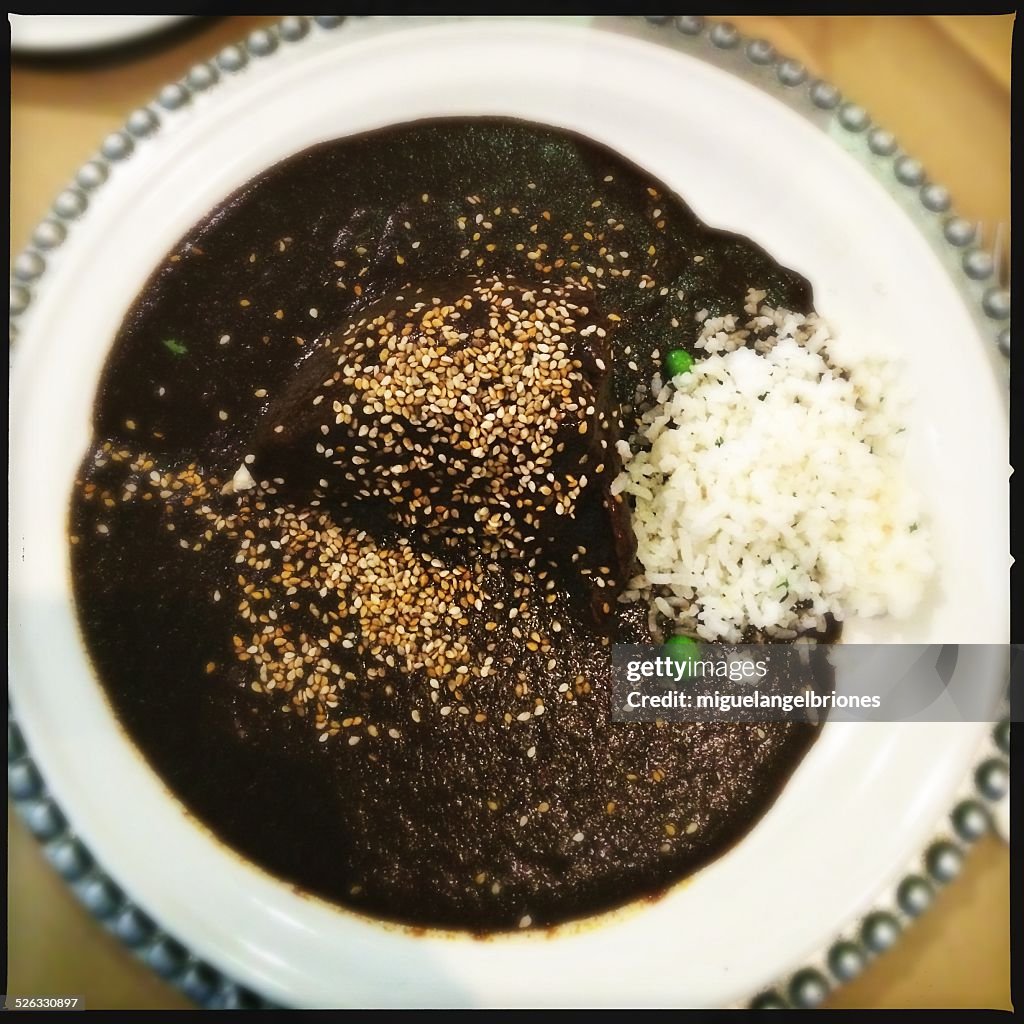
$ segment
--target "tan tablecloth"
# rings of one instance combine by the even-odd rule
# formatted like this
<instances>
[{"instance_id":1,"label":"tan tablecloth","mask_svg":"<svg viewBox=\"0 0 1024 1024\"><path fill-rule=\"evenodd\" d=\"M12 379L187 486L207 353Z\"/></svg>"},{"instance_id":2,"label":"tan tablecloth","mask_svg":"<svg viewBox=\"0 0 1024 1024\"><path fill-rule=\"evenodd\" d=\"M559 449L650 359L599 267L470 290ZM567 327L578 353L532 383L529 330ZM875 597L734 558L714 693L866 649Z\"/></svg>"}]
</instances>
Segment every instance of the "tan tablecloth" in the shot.
<instances>
[{"instance_id":1,"label":"tan tablecloth","mask_svg":"<svg viewBox=\"0 0 1024 1024\"><path fill-rule=\"evenodd\" d=\"M952 192L959 212L982 225L987 242L1009 218L1009 91L1011 16L756 17L733 18L742 31L770 39L780 51L797 58L870 110ZM271 18L254 16L211 20L147 53L74 68L15 65L12 76L12 253L21 248L54 196L107 133L121 124L127 112L149 100L161 85L180 76L184 69ZM1009 1007L1009 859L1005 846L986 838L970 856L962 879L941 894L934 909L912 928L898 946L830 1000L834 1007ZM9 885L9 992L15 994L79 994L90 1008L185 1007L188 1003L98 928L46 864L20 822L11 817Z\"/></svg>"}]
</instances>

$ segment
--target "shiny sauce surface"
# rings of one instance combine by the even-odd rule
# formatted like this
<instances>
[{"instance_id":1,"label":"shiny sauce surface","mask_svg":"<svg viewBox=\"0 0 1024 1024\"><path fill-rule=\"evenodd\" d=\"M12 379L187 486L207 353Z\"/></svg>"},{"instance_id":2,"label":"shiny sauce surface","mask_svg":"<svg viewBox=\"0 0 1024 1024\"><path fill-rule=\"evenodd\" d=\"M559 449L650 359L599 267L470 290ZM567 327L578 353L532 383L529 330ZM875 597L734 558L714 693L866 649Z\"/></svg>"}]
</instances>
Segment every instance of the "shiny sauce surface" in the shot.
<instances>
[{"instance_id":1,"label":"shiny sauce surface","mask_svg":"<svg viewBox=\"0 0 1024 1024\"><path fill-rule=\"evenodd\" d=\"M615 599L633 571L627 507L609 499L617 439L630 437L645 386L669 349L693 346L697 312L739 310L749 286L793 310L811 309L810 286L744 238L706 228L666 186L604 147L566 132L506 119L456 119L413 123L322 144L274 166L227 199L168 252L128 313L111 350L95 402L93 446L84 459L71 504L72 567L81 628L106 695L142 754L190 812L241 855L304 890L389 921L487 931L546 926L656 895L736 842L767 809L817 734L812 727L785 723L626 725L609 720L610 644L650 640L647 609ZM425 401L442 410L423 428Z\"/></svg>"}]
</instances>

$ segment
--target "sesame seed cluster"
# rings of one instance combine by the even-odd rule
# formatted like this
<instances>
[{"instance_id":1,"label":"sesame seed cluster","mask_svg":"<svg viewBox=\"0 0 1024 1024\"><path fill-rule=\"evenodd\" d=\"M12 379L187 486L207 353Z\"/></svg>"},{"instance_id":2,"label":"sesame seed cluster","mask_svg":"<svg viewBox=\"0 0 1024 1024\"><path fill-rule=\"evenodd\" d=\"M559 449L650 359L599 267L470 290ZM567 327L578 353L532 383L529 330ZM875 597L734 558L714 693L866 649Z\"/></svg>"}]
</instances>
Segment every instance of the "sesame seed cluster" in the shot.
<instances>
[{"instance_id":1,"label":"sesame seed cluster","mask_svg":"<svg viewBox=\"0 0 1024 1024\"><path fill-rule=\"evenodd\" d=\"M337 525L325 514L278 509L260 520L262 536L280 538L258 544L237 579L242 592L237 614L248 630L232 639L237 660L251 663L251 688L257 692L279 691L286 695L285 708L310 717L324 741L347 728L349 744L358 744L363 728L370 737L378 736L377 726L347 708L343 691L350 685L387 679L394 670L424 674L430 681L436 704L440 681L452 682L459 699L458 681L469 675L471 662L476 676L488 674L489 664L477 665L463 631L468 624L467 612L483 607L479 579L465 566L448 566L415 549L403 538L388 546L379 546L363 531ZM363 664L359 675L346 651L356 654ZM235 519L244 524L250 511L246 507ZM391 738L398 738L398 730L391 728Z\"/></svg>"},{"instance_id":2,"label":"sesame seed cluster","mask_svg":"<svg viewBox=\"0 0 1024 1024\"><path fill-rule=\"evenodd\" d=\"M486 555L529 556L561 535L589 485L597 500L615 504L600 488L608 488L610 417L606 395L610 361L605 323L594 311L592 294L571 282L527 287L510 278L472 279L448 300L428 293L381 306L331 338L270 408L256 446L255 471L266 454L312 444L325 463L317 496L330 506L381 499L395 521L454 547L469 540Z\"/></svg>"},{"instance_id":3,"label":"sesame seed cluster","mask_svg":"<svg viewBox=\"0 0 1024 1024\"><path fill-rule=\"evenodd\" d=\"M213 603L232 602L236 627L230 646L251 691L278 699L280 710L308 720L323 742L342 733L353 747L363 738L401 740L403 728L367 719L360 689L369 683L392 695L397 673L412 687L425 680L422 703L409 714L415 724L431 713L442 718L454 713L483 723L489 716L471 685L527 658L551 671L560 666L550 655L555 644L570 637L573 625L558 620L556 576L535 560L509 572L495 561L464 564L418 549L404 536L380 543L363 528L334 520L328 511L282 504L279 478L239 492L203 475L193 463L176 472L158 472L150 456L106 445L97 454L96 464L127 463L133 474L119 496L90 482L84 485L84 500L108 506L157 499L164 503L164 525L185 552L198 553L216 543L228 545L234 574L211 594ZM544 699L530 682L532 674L519 667L502 716L506 724L530 721L546 712ZM549 688L563 700L573 700L589 690L589 682L579 677ZM211 660L206 669L211 675L219 666Z\"/></svg>"}]
</instances>

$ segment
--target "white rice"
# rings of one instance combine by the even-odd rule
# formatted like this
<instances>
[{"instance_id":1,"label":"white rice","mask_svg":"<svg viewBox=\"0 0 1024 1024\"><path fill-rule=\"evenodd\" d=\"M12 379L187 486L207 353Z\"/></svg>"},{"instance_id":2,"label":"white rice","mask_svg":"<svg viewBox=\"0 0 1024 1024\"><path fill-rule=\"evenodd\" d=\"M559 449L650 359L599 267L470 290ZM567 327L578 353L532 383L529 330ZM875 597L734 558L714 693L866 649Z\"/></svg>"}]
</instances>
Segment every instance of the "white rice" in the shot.
<instances>
[{"instance_id":1,"label":"white rice","mask_svg":"<svg viewBox=\"0 0 1024 1024\"><path fill-rule=\"evenodd\" d=\"M639 557L645 572L628 585L623 600L645 599L683 629L708 640L738 641L748 626L781 637L824 627L826 612L841 620L850 616L909 615L934 571L927 526L903 468L903 432L899 417L906 400L890 361L861 353L832 337L822 319L764 306L764 293L750 290L743 314L708 319L705 310L697 347L707 354L672 382L653 381L639 433L628 443L618 442L625 466L612 489L632 495Z\"/></svg>"}]
</instances>

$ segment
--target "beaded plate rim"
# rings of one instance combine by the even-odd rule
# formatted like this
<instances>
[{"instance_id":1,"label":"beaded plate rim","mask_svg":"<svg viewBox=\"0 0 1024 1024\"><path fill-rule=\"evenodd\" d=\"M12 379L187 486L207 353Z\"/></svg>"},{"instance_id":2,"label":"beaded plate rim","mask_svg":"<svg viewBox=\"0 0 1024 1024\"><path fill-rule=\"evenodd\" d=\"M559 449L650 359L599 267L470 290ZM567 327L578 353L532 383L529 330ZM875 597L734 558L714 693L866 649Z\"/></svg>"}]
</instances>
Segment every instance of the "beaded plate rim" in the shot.
<instances>
[{"instance_id":1,"label":"beaded plate rim","mask_svg":"<svg viewBox=\"0 0 1024 1024\"><path fill-rule=\"evenodd\" d=\"M868 113L825 80L813 78L801 63L778 53L767 40L745 37L732 23L695 16L650 16L631 17L629 23L647 22L642 38L670 44L739 75L817 122L825 132L838 128L845 147L898 192L911 197L932 222L938 247L954 257L951 275L1002 356L1010 358L1009 291L999 285L993 256L976 245L977 228L954 212L950 192L928 178L922 163L902 151L892 133L873 123ZM956 878L969 846L993 827L993 808L1008 797L1010 725L1006 717L988 735L947 816L921 854L868 912L839 932L817 956L746 1001L749 1008L808 1008L820 1004L836 987L858 975L869 962L894 944L904 929L930 906L938 889ZM8 701L8 786L16 811L39 842L48 860L97 920L150 967L203 1008L275 1008L273 1004L200 959L141 910L94 859L50 794L24 742ZM111 133L56 198L48 215L34 228L29 245L13 261L10 280L10 339L12 346L47 268L47 254L60 248L73 224L87 213L90 195L107 181L112 166L123 161L160 130L163 119L186 115L192 98L229 79L248 66L316 33L331 32L347 20L341 15L289 16L230 45L161 89L150 103L130 113L122 129Z\"/></svg>"}]
</instances>

